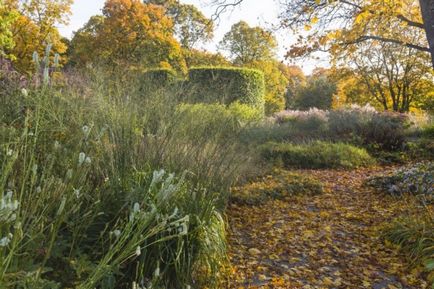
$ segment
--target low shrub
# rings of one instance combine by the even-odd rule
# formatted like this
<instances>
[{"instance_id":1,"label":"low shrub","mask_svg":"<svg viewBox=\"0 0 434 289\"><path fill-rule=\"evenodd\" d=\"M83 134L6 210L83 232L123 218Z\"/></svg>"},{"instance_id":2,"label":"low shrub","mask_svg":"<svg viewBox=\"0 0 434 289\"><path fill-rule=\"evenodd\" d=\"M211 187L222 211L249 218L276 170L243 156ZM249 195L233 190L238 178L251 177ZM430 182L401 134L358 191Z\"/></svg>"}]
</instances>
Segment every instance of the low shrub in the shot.
<instances>
[{"instance_id":1,"label":"low shrub","mask_svg":"<svg viewBox=\"0 0 434 289\"><path fill-rule=\"evenodd\" d=\"M408 144L407 147L405 151L403 150L389 151L377 150L373 150L373 149L369 150L370 153L379 163L384 165L399 164L403 165L404 164L411 160L408 150Z\"/></svg>"},{"instance_id":2,"label":"low shrub","mask_svg":"<svg viewBox=\"0 0 434 289\"><path fill-rule=\"evenodd\" d=\"M375 160L370 156L366 150L348 144L340 143L332 143L316 141L311 143L297 145L288 143L267 143L261 147L262 155L265 159L273 161L278 164L282 164L284 167L307 168L317 169L322 168L355 168L365 166L369 166L375 164Z\"/></svg>"},{"instance_id":3,"label":"low shrub","mask_svg":"<svg viewBox=\"0 0 434 289\"><path fill-rule=\"evenodd\" d=\"M281 112L276 115L276 120L280 125L285 126L291 129L293 133L293 137L296 139L305 138L309 138L320 139L327 135L328 127L328 114L326 111L315 109L311 109L307 111L285 111Z\"/></svg>"},{"instance_id":4,"label":"low shrub","mask_svg":"<svg viewBox=\"0 0 434 289\"><path fill-rule=\"evenodd\" d=\"M192 100L196 102L215 103L230 104L234 102L238 102L258 108L264 111L264 101L265 89L264 76L262 72L257 70L252 69L229 67L198 67L189 69L189 74L188 83Z\"/></svg>"},{"instance_id":5,"label":"low shrub","mask_svg":"<svg viewBox=\"0 0 434 289\"><path fill-rule=\"evenodd\" d=\"M409 160L425 160L434 161L434 127L433 120L429 119L429 117L425 117L424 119L415 125L412 126L412 129L407 137L409 140L406 145L406 153ZM412 123L416 123L416 121L412 121Z\"/></svg>"},{"instance_id":6,"label":"low shrub","mask_svg":"<svg viewBox=\"0 0 434 289\"><path fill-rule=\"evenodd\" d=\"M406 130L409 124L407 115L391 112L378 112L373 108L369 106L362 107L354 105L350 107L329 112L329 134L331 138L342 140L365 145L376 149L387 150L391 150L402 149L405 141L406 134Z\"/></svg>"},{"instance_id":7,"label":"low shrub","mask_svg":"<svg viewBox=\"0 0 434 289\"><path fill-rule=\"evenodd\" d=\"M407 116L403 114L387 112L378 112L373 108L369 106L362 107L355 105L341 109L328 111L314 109L307 111L284 111L276 114L272 120L275 125L268 125L267 129L262 130L266 134L261 138L270 141L277 141L284 140L297 143L297 142L309 140L324 140L345 142L352 143L356 145L363 145L372 150L378 150L393 151L399 149L403 149L406 139L406 131L409 124ZM257 132L250 137L259 135Z\"/></svg>"},{"instance_id":8,"label":"low shrub","mask_svg":"<svg viewBox=\"0 0 434 289\"><path fill-rule=\"evenodd\" d=\"M242 141L246 143L262 144L268 142L285 142L300 143L314 140L325 139L327 134L328 128L327 124L328 118L327 113L324 111L316 109L311 109L308 111L283 111L278 113L272 118L268 118L267 121L246 131L242 137Z\"/></svg>"},{"instance_id":9,"label":"low shrub","mask_svg":"<svg viewBox=\"0 0 434 289\"><path fill-rule=\"evenodd\" d=\"M292 110L288 110L279 112L274 115L276 122L281 124L287 122L296 121L300 121L301 123L310 121L318 123L322 125L326 124L328 121L328 111L316 109L317 108L312 108L306 111Z\"/></svg>"},{"instance_id":10,"label":"low shrub","mask_svg":"<svg viewBox=\"0 0 434 289\"><path fill-rule=\"evenodd\" d=\"M409 161L419 161L417 160L424 161L422 160L430 161L434 161L434 139L430 139L422 137L411 141L407 142L406 147L404 153L403 151L406 160Z\"/></svg>"},{"instance_id":11,"label":"low shrub","mask_svg":"<svg viewBox=\"0 0 434 289\"><path fill-rule=\"evenodd\" d=\"M389 175L373 177L367 181L367 185L371 186L384 192L395 195L412 194L417 196L425 203L434 203L434 162L422 162L417 164L405 167L398 170Z\"/></svg>"},{"instance_id":12,"label":"low shrub","mask_svg":"<svg viewBox=\"0 0 434 289\"><path fill-rule=\"evenodd\" d=\"M384 239L393 244L398 246L399 250L406 254L412 262L413 267L422 267L422 269L428 276L428 281L432 283L431 285L434 289L434 219L428 214L421 217L409 217L397 220L385 229L383 235Z\"/></svg>"},{"instance_id":13,"label":"low shrub","mask_svg":"<svg viewBox=\"0 0 434 289\"><path fill-rule=\"evenodd\" d=\"M257 126L254 126L244 131L240 139L244 144L249 145L255 146L263 144L267 142L287 142L291 140L295 141L295 134L294 130L290 124L285 124L277 125L269 120L262 123Z\"/></svg>"},{"instance_id":14,"label":"low shrub","mask_svg":"<svg viewBox=\"0 0 434 289\"><path fill-rule=\"evenodd\" d=\"M290 173L288 172L275 170L272 175L267 176L239 187L234 187L231 192L231 201L242 204L253 205L259 205L270 199L284 199L296 195L317 195L323 193L323 185L317 180L304 174Z\"/></svg>"},{"instance_id":15,"label":"low shrub","mask_svg":"<svg viewBox=\"0 0 434 289\"><path fill-rule=\"evenodd\" d=\"M407 116L404 114L390 112L374 113L372 118L368 123L362 135L363 140L366 145L373 145L383 150L393 150L402 149L406 139L406 130L409 124Z\"/></svg>"},{"instance_id":16,"label":"low shrub","mask_svg":"<svg viewBox=\"0 0 434 289\"><path fill-rule=\"evenodd\" d=\"M355 105L348 107L330 111L328 114L329 120L328 122L330 135L334 138L342 140L364 142L364 135L366 135L369 124L373 117L377 112L374 108L370 106L366 106L362 107Z\"/></svg>"}]
</instances>

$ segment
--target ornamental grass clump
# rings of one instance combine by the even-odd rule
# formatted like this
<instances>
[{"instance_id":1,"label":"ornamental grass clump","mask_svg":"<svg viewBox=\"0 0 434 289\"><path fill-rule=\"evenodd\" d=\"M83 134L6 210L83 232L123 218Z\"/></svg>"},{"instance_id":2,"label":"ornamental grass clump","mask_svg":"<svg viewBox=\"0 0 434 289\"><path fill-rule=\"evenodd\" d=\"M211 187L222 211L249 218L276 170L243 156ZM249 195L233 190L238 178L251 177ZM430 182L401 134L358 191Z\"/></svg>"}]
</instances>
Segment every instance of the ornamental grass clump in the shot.
<instances>
[{"instance_id":1,"label":"ornamental grass clump","mask_svg":"<svg viewBox=\"0 0 434 289\"><path fill-rule=\"evenodd\" d=\"M165 288L219 288L227 262L226 253L225 226L221 213L227 198L227 190L248 163L249 157L235 158L241 155L235 144L230 151L221 137L239 132L245 125L225 126L221 118L206 118L208 129L201 132L189 131L187 120L178 115L179 104L172 95L139 95L140 87L135 85L134 78L129 83L120 75L105 75L100 71L89 70L86 76L68 78L62 83L49 82L45 85L27 87L24 94L20 88L1 93L0 120L0 235L0 288ZM220 174L210 181L207 176L226 171L231 173ZM203 159L197 159L195 153L201 151Z\"/></svg>"},{"instance_id":2,"label":"ornamental grass clump","mask_svg":"<svg viewBox=\"0 0 434 289\"><path fill-rule=\"evenodd\" d=\"M396 220L390 225L385 228L382 236L385 240L398 247L400 251L407 255L411 262L411 265L417 270L425 273L429 282L434 286L434 220L433 215L427 212L418 216L412 216Z\"/></svg>"}]
</instances>

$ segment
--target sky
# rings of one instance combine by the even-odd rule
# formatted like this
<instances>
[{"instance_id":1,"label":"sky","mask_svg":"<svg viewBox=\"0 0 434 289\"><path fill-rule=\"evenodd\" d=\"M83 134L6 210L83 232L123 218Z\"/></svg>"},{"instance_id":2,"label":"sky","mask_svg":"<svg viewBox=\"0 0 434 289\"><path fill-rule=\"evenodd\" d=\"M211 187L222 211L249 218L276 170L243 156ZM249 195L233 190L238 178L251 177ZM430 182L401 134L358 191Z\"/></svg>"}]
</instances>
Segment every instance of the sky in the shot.
<instances>
[{"instance_id":1,"label":"sky","mask_svg":"<svg viewBox=\"0 0 434 289\"><path fill-rule=\"evenodd\" d=\"M278 0L244 0L240 6L228 11L222 15L214 33L215 37L210 43L205 44L202 48L212 51L217 51L217 44L223 37L225 33L229 31L232 25L242 20L246 21L251 26L261 26L269 29L274 24L278 24L279 8ZM92 15L100 14L105 1L103 0L75 0L72 9L72 14L70 18L70 22L68 26L59 27L60 33L67 38L71 38L74 32L83 26L89 19ZM275 32L279 43L279 48L278 55L280 60L285 61L284 56L289 45L294 41L295 37L288 31ZM198 7L207 17L211 17L215 11L215 7L208 6L209 0L181 0L182 3L192 4ZM296 64L302 68L307 75L317 66L327 66L327 63L315 61L304 61Z\"/></svg>"}]
</instances>

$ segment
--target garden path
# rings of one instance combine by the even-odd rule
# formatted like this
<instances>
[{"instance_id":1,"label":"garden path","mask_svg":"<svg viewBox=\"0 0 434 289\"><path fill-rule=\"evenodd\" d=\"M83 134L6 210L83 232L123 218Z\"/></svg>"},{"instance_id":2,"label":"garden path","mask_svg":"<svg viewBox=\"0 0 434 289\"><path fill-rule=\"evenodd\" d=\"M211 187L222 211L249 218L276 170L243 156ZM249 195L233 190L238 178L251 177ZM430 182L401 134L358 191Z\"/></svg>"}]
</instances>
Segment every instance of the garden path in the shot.
<instances>
[{"instance_id":1,"label":"garden path","mask_svg":"<svg viewBox=\"0 0 434 289\"><path fill-rule=\"evenodd\" d=\"M231 204L228 209L230 254L232 269L229 288L301 288L305 289L336 288L352 288L392 289L396 288L417 289L428 288L415 270L411 270L405 258L379 237L379 230L392 219L408 211L414 210L416 205L407 199L399 199L376 192L362 184L367 178L395 168L373 168L348 171L324 170L298 170L297 173L307 174L321 181L326 189L323 194L315 196L293 196L283 200L270 200L258 206Z\"/></svg>"}]
</instances>

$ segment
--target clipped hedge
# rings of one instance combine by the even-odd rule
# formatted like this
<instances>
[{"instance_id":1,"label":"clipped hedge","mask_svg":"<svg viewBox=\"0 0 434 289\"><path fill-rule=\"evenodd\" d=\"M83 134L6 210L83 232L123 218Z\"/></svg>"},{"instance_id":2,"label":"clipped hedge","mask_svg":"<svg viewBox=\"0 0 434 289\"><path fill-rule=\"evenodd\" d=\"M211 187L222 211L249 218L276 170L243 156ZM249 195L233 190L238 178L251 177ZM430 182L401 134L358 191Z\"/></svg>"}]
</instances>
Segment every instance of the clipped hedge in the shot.
<instances>
[{"instance_id":1,"label":"clipped hedge","mask_svg":"<svg viewBox=\"0 0 434 289\"><path fill-rule=\"evenodd\" d=\"M166 68L157 68L153 69L150 69L144 72L141 79L142 83L142 88L145 90L149 89L154 90L154 89L163 88L167 87L172 84L177 80L177 76L176 72L170 69Z\"/></svg>"},{"instance_id":2,"label":"clipped hedge","mask_svg":"<svg viewBox=\"0 0 434 289\"><path fill-rule=\"evenodd\" d=\"M216 103L229 104L237 101L241 103L263 109L264 105L265 85L264 76L262 72L257 70L252 69L229 67L197 67L189 69L189 78L188 82L192 100L195 102Z\"/></svg>"}]
</instances>

